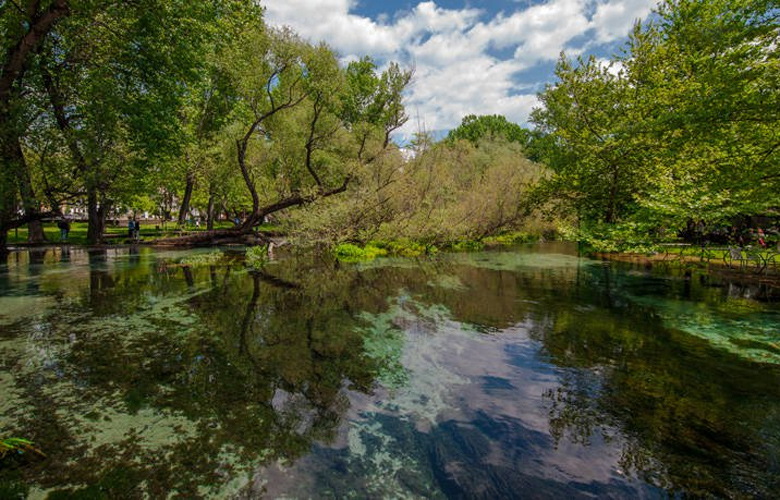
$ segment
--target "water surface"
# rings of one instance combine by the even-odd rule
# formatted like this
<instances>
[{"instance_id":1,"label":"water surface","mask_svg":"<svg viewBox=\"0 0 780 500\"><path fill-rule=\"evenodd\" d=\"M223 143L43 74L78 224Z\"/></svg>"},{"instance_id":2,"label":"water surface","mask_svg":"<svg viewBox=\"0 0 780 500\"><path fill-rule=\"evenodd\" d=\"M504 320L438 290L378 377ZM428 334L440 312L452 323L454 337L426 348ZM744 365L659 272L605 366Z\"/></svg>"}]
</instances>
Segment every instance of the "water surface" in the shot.
<instances>
[{"instance_id":1,"label":"water surface","mask_svg":"<svg viewBox=\"0 0 780 500\"><path fill-rule=\"evenodd\" d=\"M99 251L49 249L15 254L0 269L0 435L31 438L48 456L6 459L0 467L0 498L282 497L465 498L630 498L674 495L770 498L780 485L780 307L776 291L764 287L639 269L580 258L570 245L550 244L497 252L443 255L431 260L381 259L369 264L344 265L322 257L289 258L269 264L263 272L247 272L240 258L227 251L221 259L203 259L204 252L163 252L146 248Z\"/></svg>"}]
</instances>

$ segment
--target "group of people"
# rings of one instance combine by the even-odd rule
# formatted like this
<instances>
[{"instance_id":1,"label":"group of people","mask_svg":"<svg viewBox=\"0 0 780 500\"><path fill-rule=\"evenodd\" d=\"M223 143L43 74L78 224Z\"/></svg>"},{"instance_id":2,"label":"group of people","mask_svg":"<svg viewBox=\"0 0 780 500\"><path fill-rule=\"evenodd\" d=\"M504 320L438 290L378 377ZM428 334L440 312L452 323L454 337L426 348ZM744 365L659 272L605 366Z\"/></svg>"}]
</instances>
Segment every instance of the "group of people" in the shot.
<instances>
[{"instance_id":1,"label":"group of people","mask_svg":"<svg viewBox=\"0 0 780 500\"><path fill-rule=\"evenodd\" d=\"M765 229L759 226L746 224L710 227L702 220L696 221L689 219L685 229L678 233L684 240L693 243L703 245L712 243L725 245L730 244L736 244L741 247L750 246L757 246L763 248L773 245L780 237L780 232L776 226Z\"/></svg>"},{"instance_id":2,"label":"group of people","mask_svg":"<svg viewBox=\"0 0 780 500\"><path fill-rule=\"evenodd\" d=\"M742 247L752 245L757 245L764 249L768 247L767 235L761 227L754 228L750 228L746 231L739 231L736 227L732 227L732 239ZM777 231L771 229L767 231L777 236Z\"/></svg>"}]
</instances>

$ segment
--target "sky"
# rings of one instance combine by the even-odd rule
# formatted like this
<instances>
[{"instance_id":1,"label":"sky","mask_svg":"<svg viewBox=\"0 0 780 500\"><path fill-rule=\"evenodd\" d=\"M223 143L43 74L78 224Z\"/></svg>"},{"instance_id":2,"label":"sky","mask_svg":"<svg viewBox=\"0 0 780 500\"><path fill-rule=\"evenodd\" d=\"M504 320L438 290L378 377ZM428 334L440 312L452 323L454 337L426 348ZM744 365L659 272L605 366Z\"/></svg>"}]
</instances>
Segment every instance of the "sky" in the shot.
<instances>
[{"instance_id":1,"label":"sky","mask_svg":"<svg viewBox=\"0 0 780 500\"><path fill-rule=\"evenodd\" d=\"M555 82L554 67L562 50L569 57L593 55L605 61L621 51L636 20L647 18L657 0L439 0L422 2L405 0L262 0L266 22L276 26L287 25L313 43L324 41L346 62L368 55L381 66L393 61L414 69L414 80L407 92L405 104L410 120L400 132L402 141L418 131L428 131L439 137L458 125L466 114L500 114L517 123L526 124L531 110L538 105L537 94L546 84Z\"/></svg>"}]
</instances>

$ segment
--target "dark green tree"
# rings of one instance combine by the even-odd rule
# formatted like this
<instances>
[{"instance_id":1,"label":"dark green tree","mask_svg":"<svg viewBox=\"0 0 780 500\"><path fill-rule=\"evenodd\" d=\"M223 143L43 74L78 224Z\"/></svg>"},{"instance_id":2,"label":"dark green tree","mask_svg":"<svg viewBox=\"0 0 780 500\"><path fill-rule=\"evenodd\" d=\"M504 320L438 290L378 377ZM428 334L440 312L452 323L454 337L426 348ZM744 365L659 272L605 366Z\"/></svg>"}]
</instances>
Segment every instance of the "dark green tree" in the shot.
<instances>
[{"instance_id":1,"label":"dark green tree","mask_svg":"<svg viewBox=\"0 0 780 500\"><path fill-rule=\"evenodd\" d=\"M485 115L477 116L472 114L463 118L461 124L456 128L451 130L447 136L447 140L452 141L460 139L469 141L476 146L483 140L493 141L499 139L518 143L527 147L531 139L531 132L515 123L511 122L501 115Z\"/></svg>"}]
</instances>

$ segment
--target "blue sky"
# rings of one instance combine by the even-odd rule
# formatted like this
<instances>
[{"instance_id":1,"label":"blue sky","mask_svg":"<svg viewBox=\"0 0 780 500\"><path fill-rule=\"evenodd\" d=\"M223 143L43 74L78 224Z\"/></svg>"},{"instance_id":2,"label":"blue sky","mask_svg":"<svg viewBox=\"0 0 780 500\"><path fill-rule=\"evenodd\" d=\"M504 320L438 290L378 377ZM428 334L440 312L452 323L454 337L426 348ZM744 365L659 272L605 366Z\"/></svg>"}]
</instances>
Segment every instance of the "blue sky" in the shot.
<instances>
[{"instance_id":1,"label":"blue sky","mask_svg":"<svg viewBox=\"0 0 780 500\"><path fill-rule=\"evenodd\" d=\"M406 107L412 118L400 134L407 137L421 127L439 135L458 125L463 116L470 114L501 114L522 125L537 102L536 93L554 80L554 67L561 50L571 57L593 55L606 61L622 48L636 19L646 19L657 0L440 0L419 2L406 0L262 0L268 24L289 26L312 42L326 41L345 62L368 54L382 66L392 60L415 69L415 78L407 94Z\"/></svg>"}]
</instances>

